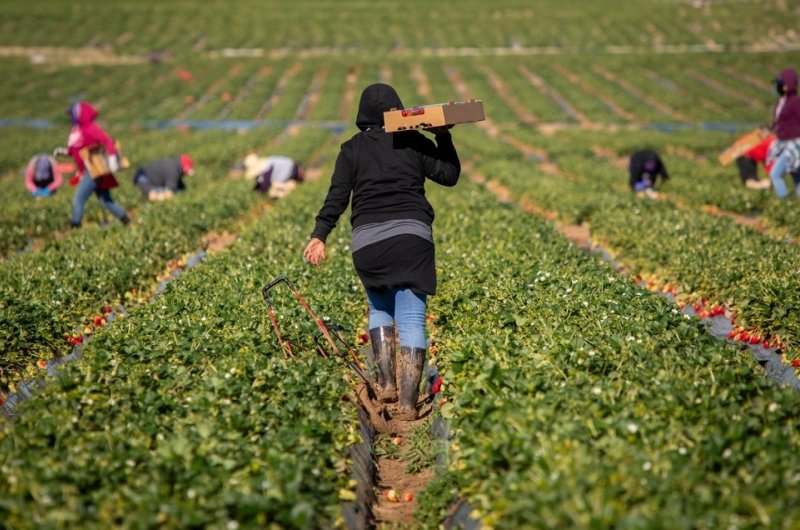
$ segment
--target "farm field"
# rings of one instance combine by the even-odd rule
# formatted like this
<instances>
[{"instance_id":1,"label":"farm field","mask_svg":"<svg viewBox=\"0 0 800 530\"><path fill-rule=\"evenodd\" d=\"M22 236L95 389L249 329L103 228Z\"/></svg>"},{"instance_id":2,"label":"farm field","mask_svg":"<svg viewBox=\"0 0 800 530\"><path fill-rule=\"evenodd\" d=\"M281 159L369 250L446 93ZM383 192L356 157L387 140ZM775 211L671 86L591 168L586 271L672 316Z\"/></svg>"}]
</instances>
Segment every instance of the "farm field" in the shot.
<instances>
[{"instance_id":1,"label":"farm field","mask_svg":"<svg viewBox=\"0 0 800 530\"><path fill-rule=\"evenodd\" d=\"M800 511L800 385L795 370L800 367L800 202L742 186L735 165L722 166L716 158L737 136L769 122L776 98L772 80L784 67L798 67L800 3L787 0L724 1L637 0L622 8L610 0L387 3L356 1L86 2L0 0L0 55L5 87L0 114L0 528L799 528ZM273 331L261 288L284 274L325 322L337 325L365 359L366 303L350 254L350 227L346 213L328 240L329 259L315 269L301 259L341 144L354 133L359 94L374 81L394 85L406 106L480 98L487 119L452 129L463 170L456 188L425 187L436 214L438 293L428 301L428 371L443 380L428 419L399 438L385 435L358 404L355 374L340 360L315 354L316 326L286 288L271 291L279 325L298 347L288 358ZM133 167L120 173L114 197L132 216L125 227L90 198L81 229L70 230L69 215L74 189L67 183L52 197L35 201L22 184L29 157L67 143L67 106L81 99L99 108L99 121L122 146ZM272 200L230 170L249 153L289 155L304 164L308 179L286 198ZM147 161L184 152L196 162L186 189L169 201L145 203L131 181L135 168ZM657 200L638 198L628 188L627 157L641 147L658 150L671 173ZM414 496L388 503L389 489Z\"/></svg>"}]
</instances>

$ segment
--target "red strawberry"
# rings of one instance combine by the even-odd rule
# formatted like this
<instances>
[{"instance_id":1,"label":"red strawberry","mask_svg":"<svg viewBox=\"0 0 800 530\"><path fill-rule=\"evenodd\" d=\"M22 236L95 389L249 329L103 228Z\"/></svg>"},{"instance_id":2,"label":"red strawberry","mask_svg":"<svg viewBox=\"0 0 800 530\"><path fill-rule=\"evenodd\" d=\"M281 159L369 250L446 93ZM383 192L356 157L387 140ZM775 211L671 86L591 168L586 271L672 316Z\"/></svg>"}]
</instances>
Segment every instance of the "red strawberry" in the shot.
<instances>
[{"instance_id":1,"label":"red strawberry","mask_svg":"<svg viewBox=\"0 0 800 530\"><path fill-rule=\"evenodd\" d=\"M103 307L102 310L103 315L105 315L111 312L112 310L112 308L108 305L107 305Z\"/></svg>"},{"instance_id":2,"label":"red strawberry","mask_svg":"<svg viewBox=\"0 0 800 530\"><path fill-rule=\"evenodd\" d=\"M754 345L759 343L762 341L762 337L759 335L752 335L749 340L749 343Z\"/></svg>"},{"instance_id":3,"label":"red strawberry","mask_svg":"<svg viewBox=\"0 0 800 530\"><path fill-rule=\"evenodd\" d=\"M800 358L799 358L791 361L791 366L796 368L799 367L800 367Z\"/></svg>"},{"instance_id":4,"label":"red strawberry","mask_svg":"<svg viewBox=\"0 0 800 530\"><path fill-rule=\"evenodd\" d=\"M431 393L434 394L438 393L440 390L443 382L441 376L437 376L437 377L431 388Z\"/></svg>"}]
</instances>

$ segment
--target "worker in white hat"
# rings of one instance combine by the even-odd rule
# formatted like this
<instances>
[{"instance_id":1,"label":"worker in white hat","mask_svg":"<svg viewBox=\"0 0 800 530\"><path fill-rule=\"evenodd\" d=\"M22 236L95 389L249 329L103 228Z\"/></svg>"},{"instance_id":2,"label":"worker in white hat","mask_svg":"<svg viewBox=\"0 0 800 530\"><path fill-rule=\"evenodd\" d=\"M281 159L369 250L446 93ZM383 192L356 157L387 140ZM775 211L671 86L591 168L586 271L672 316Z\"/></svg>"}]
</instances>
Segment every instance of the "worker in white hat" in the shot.
<instances>
[{"instance_id":1,"label":"worker in white hat","mask_svg":"<svg viewBox=\"0 0 800 530\"><path fill-rule=\"evenodd\" d=\"M290 157L280 155L265 157L261 157L253 153L249 153L244 160L245 171L244 175L245 179L255 179L255 189L261 192L267 192L271 198L282 198L292 191L304 178L303 167Z\"/></svg>"}]
</instances>

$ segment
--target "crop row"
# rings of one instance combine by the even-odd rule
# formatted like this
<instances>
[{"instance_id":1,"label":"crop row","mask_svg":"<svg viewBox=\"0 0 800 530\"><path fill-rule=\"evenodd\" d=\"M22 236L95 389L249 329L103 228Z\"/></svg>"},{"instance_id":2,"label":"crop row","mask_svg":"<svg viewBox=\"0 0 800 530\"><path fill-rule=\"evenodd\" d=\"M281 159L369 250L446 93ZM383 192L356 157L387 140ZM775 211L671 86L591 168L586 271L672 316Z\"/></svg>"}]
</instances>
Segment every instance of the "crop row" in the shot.
<instances>
[{"instance_id":1,"label":"crop row","mask_svg":"<svg viewBox=\"0 0 800 530\"><path fill-rule=\"evenodd\" d=\"M42 6L3 2L3 45L98 46L136 55L167 51L182 55L229 48L301 49L334 47L366 54L427 48L473 47L518 49L528 47L546 47L557 50L601 51L613 47L670 51L670 45L693 45L713 49L728 45L769 45L797 43L797 35L791 31L792 3L781 3L768 10L753 2L732 2L694 7L666 2L640 4L621 11L610 1L564 6L553 4L529 5L512 0L491 4L471 3L457 9L447 5L431 11L423 1L411 1L403 14L386 6L367 6L357 3L286 6L277 1L266 2L260 10L241 0L212 9L202 3L168 5L150 0L145 2L123 2L111 9L99 1L90 1L78 8L62 1ZM759 19L759 26L748 23Z\"/></svg>"},{"instance_id":2,"label":"crop row","mask_svg":"<svg viewBox=\"0 0 800 530\"><path fill-rule=\"evenodd\" d=\"M596 57L568 56L557 61L540 57L390 59L381 65L404 78L412 68L422 66L432 78L437 101L453 100L452 90L440 70L457 71L471 87L472 97L483 99L494 122L535 126L542 123L603 124L649 123L662 124L731 122L735 124L767 123L774 99L769 80L787 65L784 53L761 54L758 61L743 62L735 53L701 60L690 54L643 60L641 55ZM228 120L293 119L298 104L317 82L321 93L337 92L341 96L341 80L355 67L377 68L377 63L345 57L326 59L280 59L238 58L234 60L193 59L155 64L86 66L80 76L71 66L51 69L4 59L9 78L9 99L0 103L0 118L45 118L66 122L63 112L70 102L82 98L97 103L111 123L139 124L155 120ZM317 114L316 119L336 120L335 105L327 112ZM84 78L98 79L98 83L86 84Z\"/></svg>"},{"instance_id":3,"label":"crop row","mask_svg":"<svg viewBox=\"0 0 800 530\"><path fill-rule=\"evenodd\" d=\"M192 156L195 164L195 174L185 179L188 196L225 175L236 160L241 158L248 146L254 149L261 148L277 134L277 129L260 129L244 139L221 131L198 131L194 133L177 134L173 131L123 132L118 135L123 144L123 153L131 161L132 168L117 174L121 186L113 191L114 197L124 208L138 210L159 206L143 204L140 191L132 185L132 177L137 167L148 161L164 157L176 156L184 152ZM51 240L56 231L65 232L69 229L69 216L74 189L67 182L71 174L64 176L64 184L56 195L46 200L34 200L23 185L21 176L17 174L12 177L0 180L0 192L9 202L0 214L0 255L9 254L28 245L33 237L45 243ZM91 224L110 218L95 199L86 203L84 223ZM18 150L18 162L27 163L25 155L37 152L50 152L54 146L63 144L63 137L61 142L53 143L36 150L27 145L27 151ZM22 131L15 129L9 132L9 136L14 136Z\"/></svg>"},{"instance_id":4,"label":"crop row","mask_svg":"<svg viewBox=\"0 0 800 530\"><path fill-rule=\"evenodd\" d=\"M441 293L432 299L439 353L436 361L445 377L446 414L454 434L448 464L421 501L423 525L437 526L453 498L465 498L483 523L501 528L589 526L680 527L742 524L780 526L799 505L792 484L795 455L783 449L797 443L790 419L800 397L755 376L750 358L711 338L696 321L684 318L666 300L635 287L604 264L575 250L544 221L502 204L466 179L454 189L429 191L435 206ZM302 263L300 255L325 188L325 179L301 187L259 223L250 224L231 249L184 273L163 295L101 331L86 347L83 360L63 370L0 436L4 481L0 513L15 526L94 527L161 524L167 527L279 524L286 527L326 526L339 520L341 500L352 498L345 447L357 441L355 413L341 397L348 392L340 364L308 355L315 327L286 291L277 290L274 297L280 325L305 352L287 361L274 339L259 290L276 275L288 274L321 316L347 326L350 337L364 324L363 295L349 259L346 221L329 240L330 260L316 270ZM456 135L463 153L475 150L466 129Z\"/></svg>"},{"instance_id":5,"label":"crop row","mask_svg":"<svg viewBox=\"0 0 800 530\"><path fill-rule=\"evenodd\" d=\"M138 212L131 226L87 227L64 238L53 240L43 251L15 257L0 264L0 295L1 313L0 351L5 352L2 367L3 386L28 376L38 359L47 359L61 354L66 346L65 334L71 333L84 320L107 304L115 305L125 301L125 295L133 288L141 290L152 283L154 277L163 270L168 262L202 246L202 238L210 231L227 227L260 201L247 182L218 178L201 187L176 196L173 200L148 206ZM309 158L330 140L330 132L308 130L279 144L285 153L303 160Z\"/></svg>"},{"instance_id":6,"label":"crop row","mask_svg":"<svg viewBox=\"0 0 800 530\"><path fill-rule=\"evenodd\" d=\"M720 218L689 208L679 208L667 201L646 201L638 199L622 185L609 184L612 178L625 179L617 170L595 166L585 178L572 178L544 173L509 146L482 146L481 137L464 134L464 143L482 158L475 164L478 171L508 187L512 194L520 200L532 202L541 209L555 211L564 222L589 224L593 241L607 247L635 275L644 276L662 286L673 285L690 300L704 298L735 310L739 325L760 327L766 336L778 336L794 348L800 335L800 323L793 315L792 307L800 297L800 286L791 266L796 260L797 248L751 230L726 218Z\"/></svg>"},{"instance_id":7,"label":"crop row","mask_svg":"<svg viewBox=\"0 0 800 530\"><path fill-rule=\"evenodd\" d=\"M314 275L302 261L301 252L326 183L319 180L302 187L240 233L236 244L186 271L157 298L104 328L86 344L82 361L65 366L21 411L20 417L0 431L0 465L4 478L0 487L0 518L14 528L202 527L213 528L252 528L276 525L286 529L343 525L342 503L355 497L347 448L359 441L356 408L343 398L352 395L342 364L313 354L313 325L285 288L276 289L272 296L284 333L295 341L295 358L285 358L273 334L260 289L276 275L287 274L306 295L319 315L360 323L364 305L343 243L332 238L332 256L325 269Z\"/></svg>"},{"instance_id":8,"label":"crop row","mask_svg":"<svg viewBox=\"0 0 800 530\"><path fill-rule=\"evenodd\" d=\"M800 215L791 202L777 200L772 190L755 191L746 189L741 183L735 164L721 166L716 158L720 151L733 142L737 135L729 133L698 132L680 135L656 132L610 134L604 135L601 141L584 133L575 132L557 136L550 140L521 133L520 137L527 137L552 153L556 143L562 147L556 150L564 154L566 145L574 148L571 156L557 157L566 170L581 176L600 179L619 187L627 185L627 157L637 149L648 147L660 152L674 178L663 188L667 196L695 209L711 206L729 212L758 217L763 224L778 234L782 232L792 235L800 234ZM600 157L588 152L591 147L600 147L609 153ZM762 165L758 170L760 178L765 179L769 178ZM787 184L791 190L793 184Z\"/></svg>"},{"instance_id":9,"label":"crop row","mask_svg":"<svg viewBox=\"0 0 800 530\"><path fill-rule=\"evenodd\" d=\"M755 373L752 358L711 337L697 321L681 315L671 303L632 284L602 261L578 251L541 218L524 214L516 205L500 206L486 192L467 184L435 194L440 292L433 300L440 368L444 378L445 408L453 437L446 471L438 476L423 500L422 524L434 527L454 498L466 499L471 515L490 528L596 528L791 527L798 513L796 454L789 449L799 443L793 417L800 398L793 390L780 388Z\"/></svg>"}]
</instances>

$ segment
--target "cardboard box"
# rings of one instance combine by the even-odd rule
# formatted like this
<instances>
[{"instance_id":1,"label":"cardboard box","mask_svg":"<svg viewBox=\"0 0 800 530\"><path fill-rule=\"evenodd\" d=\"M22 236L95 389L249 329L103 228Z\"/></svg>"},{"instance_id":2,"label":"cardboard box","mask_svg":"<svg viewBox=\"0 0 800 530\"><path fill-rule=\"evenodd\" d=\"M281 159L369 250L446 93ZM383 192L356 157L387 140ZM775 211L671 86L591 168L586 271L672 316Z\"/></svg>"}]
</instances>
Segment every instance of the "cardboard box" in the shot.
<instances>
[{"instance_id":1,"label":"cardboard box","mask_svg":"<svg viewBox=\"0 0 800 530\"><path fill-rule=\"evenodd\" d=\"M389 133L416 129L420 129L471 122L482 121L485 117L482 101L473 99L463 102L452 102L428 105L384 112L384 130Z\"/></svg>"},{"instance_id":2,"label":"cardboard box","mask_svg":"<svg viewBox=\"0 0 800 530\"><path fill-rule=\"evenodd\" d=\"M757 145L771 133L763 128L759 128L745 134L740 137L729 147L720 154L718 160L722 165L726 165L732 162Z\"/></svg>"},{"instance_id":3,"label":"cardboard box","mask_svg":"<svg viewBox=\"0 0 800 530\"><path fill-rule=\"evenodd\" d=\"M79 150L79 154L89 172L92 179L96 179L112 173L108 166L108 157L105 148L102 144L86 147ZM115 141L119 162L119 170L126 169L131 165L128 160L121 152L121 145L119 141Z\"/></svg>"}]
</instances>

